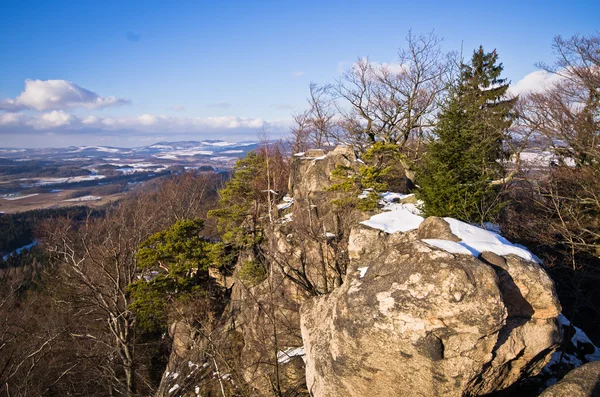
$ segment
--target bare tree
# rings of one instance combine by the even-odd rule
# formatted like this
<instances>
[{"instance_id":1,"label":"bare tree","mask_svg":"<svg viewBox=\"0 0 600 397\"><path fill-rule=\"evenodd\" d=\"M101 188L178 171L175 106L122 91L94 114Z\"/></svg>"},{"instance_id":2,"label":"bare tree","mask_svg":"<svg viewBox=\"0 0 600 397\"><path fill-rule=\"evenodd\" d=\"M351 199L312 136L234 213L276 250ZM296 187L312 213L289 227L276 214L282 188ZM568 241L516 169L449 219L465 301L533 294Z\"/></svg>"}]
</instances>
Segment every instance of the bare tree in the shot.
<instances>
[{"instance_id":1,"label":"bare tree","mask_svg":"<svg viewBox=\"0 0 600 397\"><path fill-rule=\"evenodd\" d=\"M342 143L350 145L358 152L363 152L377 141L400 146L402 155L400 160L409 179L414 179L414 162L418 157L420 146L429 129L433 126L441 98L445 91L455 64L452 54L443 53L440 46L441 39L433 33L422 35L414 35L410 31L406 38L407 48L399 50L397 64L392 65L372 63L368 58L359 58L333 86L318 86L311 84L310 89L309 110L296 118L298 126L294 131L296 136L313 137L311 143L316 146L322 146L326 143Z\"/></svg>"},{"instance_id":2,"label":"bare tree","mask_svg":"<svg viewBox=\"0 0 600 397\"><path fill-rule=\"evenodd\" d=\"M138 380L144 381L144 377L140 375L136 353L136 318L129 308L130 296L127 287L139 277L136 255L137 248L156 227L157 218L161 211L142 197L138 197L111 209L103 219L89 217L79 226L68 220L54 221L51 229L47 229L46 239L48 248L58 263L63 276L62 280L70 290L65 304L71 305L83 321L79 330L71 332L72 338L99 347L98 365L104 378L113 392L120 395L135 396L138 390ZM145 383L142 389L150 386Z\"/></svg>"},{"instance_id":3,"label":"bare tree","mask_svg":"<svg viewBox=\"0 0 600 397\"><path fill-rule=\"evenodd\" d=\"M597 327L585 328L590 324L598 324L600 317L597 286L600 279L600 227L598 223L600 212L600 37L596 34L588 37L574 36L569 38L555 37L553 47L558 59L554 65L539 64L549 76L550 83L543 89L521 95L519 107L520 122L533 133L533 137L552 153L552 163L546 170L537 172L529 183L531 192L518 205L530 212L530 217L539 221L519 228L515 233L538 244L539 252L550 266L558 287L561 300L572 321L576 322L585 315L587 321L581 325L593 335ZM527 218L521 211L519 218Z\"/></svg>"}]
</instances>

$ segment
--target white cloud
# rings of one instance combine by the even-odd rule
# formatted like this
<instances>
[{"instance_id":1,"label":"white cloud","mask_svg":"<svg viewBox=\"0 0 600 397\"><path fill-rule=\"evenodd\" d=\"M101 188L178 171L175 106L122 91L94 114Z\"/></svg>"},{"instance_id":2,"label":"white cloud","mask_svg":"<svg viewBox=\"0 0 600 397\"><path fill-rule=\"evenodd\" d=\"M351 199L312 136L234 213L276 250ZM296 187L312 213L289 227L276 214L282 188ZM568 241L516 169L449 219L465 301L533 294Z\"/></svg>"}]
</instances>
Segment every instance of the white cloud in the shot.
<instances>
[{"instance_id":1,"label":"white cloud","mask_svg":"<svg viewBox=\"0 0 600 397\"><path fill-rule=\"evenodd\" d=\"M75 117L62 111L58 111L54 110L56 111L49 112L30 119L26 121L26 124L32 126L36 129L44 129L60 127L66 126L70 124L75 118Z\"/></svg>"},{"instance_id":2,"label":"white cloud","mask_svg":"<svg viewBox=\"0 0 600 397\"><path fill-rule=\"evenodd\" d=\"M305 72L301 71L296 71L298 72L293 72L292 75L293 78L297 78L301 77L305 75Z\"/></svg>"},{"instance_id":3,"label":"white cloud","mask_svg":"<svg viewBox=\"0 0 600 397\"><path fill-rule=\"evenodd\" d=\"M60 110L77 107L84 107L89 109L96 108L101 108L128 103L129 101L111 96L103 97L91 91L78 86L70 81L62 80L33 80L27 79L25 82L25 88L21 94L14 99L7 99L0 101L0 110L15 111L30 109L39 111L54 110Z\"/></svg>"},{"instance_id":4,"label":"white cloud","mask_svg":"<svg viewBox=\"0 0 600 397\"><path fill-rule=\"evenodd\" d=\"M141 125L147 126L156 124L157 120L158 120L156 116L148 114L139 115L137 119Z\"/></svg>"},{"instance_id":5,"label":"white cloud","mask_svg":"<svg viewBox=\"0 0 600 397\"><path fill-rule=\"evenodd\" d=\"M555 73L549 73L545 71L535 71L530 73L515 84L510 86L509 93L513 95L541 92L549 88L564 79L564 77Z\"/></svg>"},{"instance_id":6,"label":"white cloud","mask_svg":"<svg viewBox=\"0 0 600 397\"><path fill-rule=\"evenodd\" d=\"M199 118L177 117L165 115L142 114L137 116L127 117L110 117L90 116L80 117L61 111L55 110L41 114L7 113L0 114L0 132L41 132L51 130L56 132L65 131L76 132L76 131L96 133L100 132L113 133L146 133L150 134L161 133L193 133L216 132L254 133L265 125L284 130L288 127L287 121L268 121L261 118L249 118L230 116Z\"/></svg>"},{"instance_id":7,"label":"white cloud","mask_svg":"<svg viewBox=\"0 0 600 397\"><path fill-rule=\"evenodd\" d=\"M3 113L1 114L0 115L0 126L3 126L14 125L18 124L23 117L23 115L18 113Z\"/></svg>"}]
</instances>

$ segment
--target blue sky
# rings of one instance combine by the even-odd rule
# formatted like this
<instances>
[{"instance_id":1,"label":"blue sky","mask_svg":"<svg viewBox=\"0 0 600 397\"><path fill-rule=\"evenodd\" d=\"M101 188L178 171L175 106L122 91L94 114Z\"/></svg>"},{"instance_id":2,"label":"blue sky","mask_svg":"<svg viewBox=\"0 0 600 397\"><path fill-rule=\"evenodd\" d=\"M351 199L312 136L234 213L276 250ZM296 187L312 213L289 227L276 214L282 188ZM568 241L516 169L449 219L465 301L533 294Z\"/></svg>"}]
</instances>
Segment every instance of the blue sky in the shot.
<instances>
[{"instance_id":1,"label":"blue sky","mask_svg":"<svg viewBox=\"0 0 600 397\"><path fill-rule=\"evenodd\" d=\"M0 8L0 105L0 147L64 146L86 144L133 146L152 143L158 140L196 139L254 139L262 125L268 125L273 135L284 134L293 113L303 109L309 82L332 83L341 71L360 56L368 56L375 62L394 62L409 29L416 33L434 31L444 39L444 50L460 50L462 41L466 57L480 44L489 50L496 48L505 67L504 75L515 83L537 69L533 65L539 61L552 62L551 42L554 35L590 34L600 30L600 1L437 2L431 1L157 1L7 1ZM85 97L87 105L77 106L59 101L49 106L52 95L66 93ZM33 80L26 95L18 99L26 89L26 80ZM48 80L65 80L50 87Z\"/></svg>"}]
</instances>

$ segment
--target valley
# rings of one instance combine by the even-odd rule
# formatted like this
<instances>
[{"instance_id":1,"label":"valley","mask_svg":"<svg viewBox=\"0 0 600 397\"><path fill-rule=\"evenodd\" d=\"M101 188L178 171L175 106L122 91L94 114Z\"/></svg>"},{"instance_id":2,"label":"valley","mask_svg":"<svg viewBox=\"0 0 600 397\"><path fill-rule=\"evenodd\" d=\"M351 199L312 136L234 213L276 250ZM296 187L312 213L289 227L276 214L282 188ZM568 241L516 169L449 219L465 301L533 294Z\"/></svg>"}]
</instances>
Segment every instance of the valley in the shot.
<instances>
[{"instance_id":1,"label":"valley","mask_svg":"<svg viewBox=\"0 0 600 397\"><path fill-rule=\"evenodd\" d=\"M231 169L237 159L257 147L257 142L246 142L236 143L217 140L162 142L147 146L132 148L122 148L102 146L75 146L64 148L26 149L12 148L0 148L0 214L8 214L38 209L49 209L83 205L94 208L99 207L119 199L128 191L140 187L149 181L188 170L195 170L211 172L225 172Z\"/></svg>"}]
</instances>

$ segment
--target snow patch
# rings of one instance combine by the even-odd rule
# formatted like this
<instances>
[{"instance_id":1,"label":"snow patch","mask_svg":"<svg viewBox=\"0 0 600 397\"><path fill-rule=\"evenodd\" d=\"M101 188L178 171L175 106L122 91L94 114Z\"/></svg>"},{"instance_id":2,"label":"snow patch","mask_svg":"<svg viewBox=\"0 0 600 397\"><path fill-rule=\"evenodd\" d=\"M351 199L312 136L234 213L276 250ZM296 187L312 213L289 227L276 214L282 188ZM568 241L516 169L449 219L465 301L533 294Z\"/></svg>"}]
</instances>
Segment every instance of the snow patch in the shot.
<instances>
[{"instance_id":1,"label":"snow patch","mask_svg":"<svg viewBox=\"0 0 600 397\"><path fill-rule=\"evenodd\" d=\"M437 239L423 239L422 241L433 247L439 248L447 252L455 254L459 254L472 255L476 256L473 251L472 251L467 247L463 244L447 240Z\"/></svg>"},{"instance_id":2,"label":"snow patch","mask_svg":"<svg viewBox=\"0 0 600 397\"><path fill-rule=\"evenodd\" d=\"M365 221L359 222L363 225L389 233L406 232L417 229L424 219L423 217L415 214L408 209L403 207L399 207L392 210L375 215Z\"/></svg>"},{"instance_id":3,"label":"snow patch","mask_svg":"<svg viewBox=\"0 0 600 397\"><path fill-rule=\"evenodd\" d=\"M469 250L472 255L477 257L482 252L489 251L501 256L505 256L513 254L529 261L540 263L542 262L528 250L512 243L502 236L494 232L483 229L455 219L446 217L444 220L449 223L452 233L462 240L458 244Z\"/></svg>"},{"instance_id":4,"label":"snow patch","mask_svg":"<svg viewBox=\"0 0 600 397\"><path fill-rule=\"evenodd\" d=\"M363 278L366 274L369 267L367 266L365 267L361 267L357 269L360 273L359 278Z\"/></svg>"},{"instance_id":5,"label":"snow patch","mask_svg":"<svg viewBox=\"0 0 600 397\"><path fill-rule=\"evenodd\" d=\"M95 201L100 200L103 198L99 196L87 195L88 196L84 196L76 198L64 200L66 202L80 202Z\"/></svg>"},{"instance_id":6,"label":"snow patch","mask_svg":"<svg viewBox=\"0 0 600 397\"><path fill-rule=\"evenodd\" d=\"M25 195L9 196L3 197L5 200L12 201L23 199L36 196L38 195L38 193L34 193L34 194Z\"/></svg>"},{"instance_id":7,"label":"snow patch","mask_svg":"<svg viewBox=\"0 0 600 397\"><path fill-rule=\"evenodd\" d=\"M292 358L297 357L304 357L305 355L305 351L303 346L301 347L289 347L285 349L282 351L278 351L277 355L278 363L283 364L288 363Z\"/></svg>"},{"instance_id":8,"label":"snow patch","mask_svg":"<svg viewBox=\"0 0 600 397\"><path fill-rule=\"evenodd\" d=\"M293 201L291 202L285 202L277 205L277 207L280 211L281 210L287 209L291 207L293 203Z\"/></svg>"}]
</instances>

